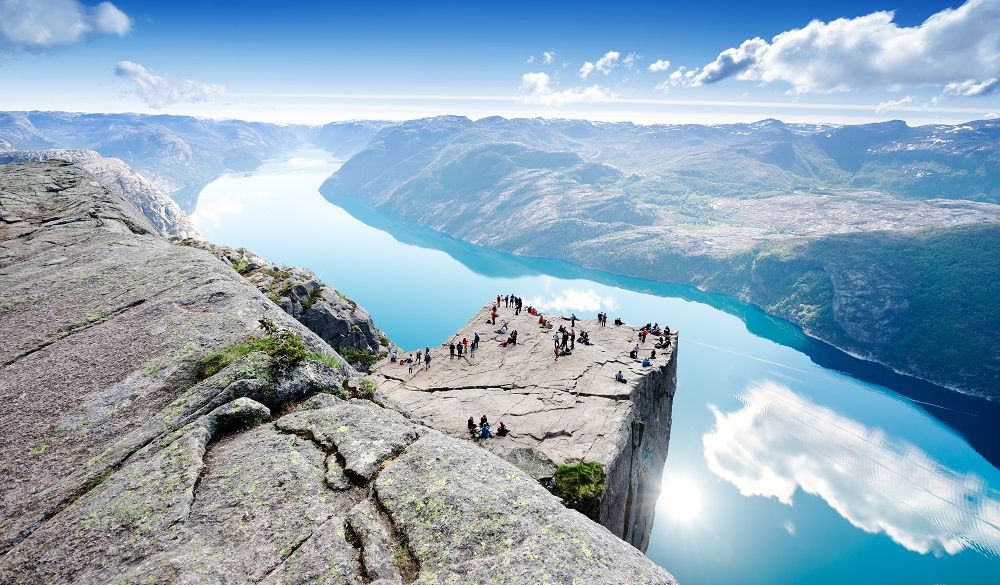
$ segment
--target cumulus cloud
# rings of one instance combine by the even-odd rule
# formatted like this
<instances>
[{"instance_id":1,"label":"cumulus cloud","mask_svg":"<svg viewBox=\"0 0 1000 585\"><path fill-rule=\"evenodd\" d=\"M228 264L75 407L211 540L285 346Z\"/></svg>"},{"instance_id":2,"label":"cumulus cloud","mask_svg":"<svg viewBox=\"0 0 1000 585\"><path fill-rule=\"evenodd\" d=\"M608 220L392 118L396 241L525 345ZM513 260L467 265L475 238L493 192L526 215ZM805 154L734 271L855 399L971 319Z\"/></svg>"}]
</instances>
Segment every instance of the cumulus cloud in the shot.
<instances>
[{"instance_id":1,"label":"cumulus cloud","mask_svg":"<svg viewBox=\"0 0 1000 585\"><path fill-rule=\"evenodd\" d=\"M981 81L969 80L958 82L948 83L944 90L947 94L959 96L978 96L991 94L1000 91L1000 79L994 78Z\"/></svg>"},{"instance_id":2,"label":"cumulus cloud","mask_svg":"<svg viewBox=\"0 0 1000 585\"><path fill-rule=\"evenodd\" d=\"M636 61L641 57L634 52L630 52L622 59L622 63L624 67L628 70L632 70L635 65Z\"/></svg>"},{"instance_id":3,"label":"cumulus cloud","mask_svg":"<svg viewBox=\"0 0 1000 585\"><path fill-rule=\"evenodd\" d=\"M121 61L116 65L115 72L116 76L129 80L134 86L134 93L142 99L152 108L159 109L181 102L203 102L215 100L225 94L225 87L217 84L205 84L190 80L183 80L178 83L173 82L165 76L156 74L140 64L129 61Z\"/></svg>"},{"instance_id":4,"label":"cumulus cloud","mask_svg":"<svg viewBox=\"0 0 1000 585\"><path fill-rule=\"evenodd\" d=\"M543 72L524 73L519 90L520 99L527 103L534 103L546 105L562 105L579 102L592 102L603 101L615 97L612 92L596 84L589 87L557 91L551 88L551 77Z\"/></svg>"},{"instance_id":5,"label":"cumulus cloud","mask_svg":"<svg viewBox=\"0 0 1000 585\"><path fill-rule=\"evenodd\" d=\"M616 51L609 51L594 63L587 61L581 67L579 73L580 77L586 79L592 72L597 71L604 73L605 75L609 74L616 65L620 57L620 53Z\"/></svg>"},{"instance_id":6,"label":"cumulus cloud","mask_svg":"<svg viewBox=\"0 0 1000 585\"><path fill-rule=\"evenodd\" d=\"M686 83L693 86L716 83L729 78L789 84L796 93L845 91L861 89L950 84L967 80L1000 78L1000 59L997 54L1000 38L1000 0L969 0L960 7L935 13L918 26L902 27L894 23L894 13L882 11L855 18L842 18L827 22L816 20L801 28L779 33L769 42L759 38L748 39L737 47L725 49ZM970 82L969 88L975 88L977 82Z\"/></svg>"},{"instance_id":7,"label":"cumulus cloud","mask_svg":"<svg viewBox=\"0 0 1000 585\"><path fill-rule=\"evenodd\" d=\"M552 64L555 56L556 55L555 51L544 51L543 54L543 64Z\"/></svg>"},{"instance_id":8,"label":"cumulus cloud","mask_svg":"<svg viewBox=\"0 0 1000 585\"><path fill-rule=\"evenodd\" d=\"M652 72L661 72L669 70L671 63L669 60L659 59L648 66L648 70Z\"/></svg>"},{"instance_id":9,"label":"cumulus cloud","mask_svg":"<svg viewBox=\"0 0 1000 585\"><path fill-rule=\"evenodd\" d=\"M1000 118L1000 114L994 113L995 112L990 112L984 115L984 119L995 119Z\"/></svg>"},{"instance_id":10,"label":"cumulus cloud","mask_svg":"<svg viewBox=\"0 0 1000 585\"><path fill-rule=\"evenodd\" d=\"M11 55L19 51L41 52L48 49L80 43L101 34L123 36L131 30L133 20L110 2L103 2L91 7L85 6L77 0L0 0L0 55Z\"/></svg>"},{"instance_id":11,"label":"cumulus cloud","mask_svg":"<svg viewBox=\"0 0 1000 585\"><path fill-rule=\"evenodd\" d=\"M884 533L904 548L920 553L957 554L967 547L995 555L1000 553L1000 501L983 479L975 475L947 469L913 446L893 442L881 429L869 427L816 404L778 384L768 383L752 388L743 398L744 407L726 414L713 407L717 425L703 437L704 454L709 470L737 487L742 495L771 497L791 507L797 489L818 496L854 526L868 533Z\"/></svg>"},{"instance_id":12,"label":"cumulus cloud","mask_svg":"<svg viewBox=\"0 0 1000 585\"><path fill-rule=\"evenodd\" d=\"M535 59L533 55L532 55L528 57L525 62L528 64L532 64L533 63Z\"/></svg>"},{"instance_id":13,"label":"cumulus cloud","mask_svg":"<svg viewBox=\"0 0 1000 585\"><path fill-rule=\"evenodd\" d=\"M889 111L897 110L904 106L908 106L913 104L913 96L908 95L898 100L886 100L879 103L876 107L876 112L881 113Z\"/></svg>"}]
</instances>

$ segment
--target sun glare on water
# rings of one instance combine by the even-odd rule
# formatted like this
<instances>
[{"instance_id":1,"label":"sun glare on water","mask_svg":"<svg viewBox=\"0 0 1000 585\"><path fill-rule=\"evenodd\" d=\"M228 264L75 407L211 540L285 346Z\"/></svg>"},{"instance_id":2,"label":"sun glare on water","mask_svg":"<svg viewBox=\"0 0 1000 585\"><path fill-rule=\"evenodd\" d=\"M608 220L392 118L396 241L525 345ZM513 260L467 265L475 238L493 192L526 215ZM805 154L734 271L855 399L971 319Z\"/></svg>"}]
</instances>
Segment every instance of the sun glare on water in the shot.
<instances>
[{"instance_id":1,"label":"sun glare on water","mask_svg":"<svg viewBox=\"0 0 1000 585\"><path fill-rule=\"evenodd\" d=\"M697 485L689 479L684 477L669 479L663 484L659 501L659 511L674 521L682 523L689 523L699 518L702 510L702 495Z\"/></svg>"}]
</instances>

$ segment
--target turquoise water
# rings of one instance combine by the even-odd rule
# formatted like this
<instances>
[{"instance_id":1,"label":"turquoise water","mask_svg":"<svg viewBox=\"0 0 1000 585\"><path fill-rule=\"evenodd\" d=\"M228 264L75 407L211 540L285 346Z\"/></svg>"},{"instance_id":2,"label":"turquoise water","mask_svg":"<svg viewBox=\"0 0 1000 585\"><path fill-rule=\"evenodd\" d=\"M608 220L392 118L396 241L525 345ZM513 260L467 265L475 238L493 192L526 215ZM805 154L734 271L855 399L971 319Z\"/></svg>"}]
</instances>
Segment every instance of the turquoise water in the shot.
<instances>
[{"instance_id":1,"label":"turquoise water","mask_svg":"<svg viewBox=\"0 0 1000 585\"><path fill-rule=\"evenodd\" d=\"M734 300L681 286L616 276L554 261L523 259L472 246L352 204L348 210L325 201L316 189L340 164L320 151L301 149L252 173L221 177L203 189L193 218L201 231L215 243L248 247L274 262L310 267L324 280L367 307L385 332L403 348L437 344L469 319L473 312L498 293L514 292L544 310L593 317L600 309L633 323L658 322L680 330L678 379L668 460L648 557L672 571L683 585L829 583L1000 584L1000 473L979 452L996 460L998 411L977 401L953 397L932 386L859 361L803 336L797 328Z\"/></svg>"}]
</instances>

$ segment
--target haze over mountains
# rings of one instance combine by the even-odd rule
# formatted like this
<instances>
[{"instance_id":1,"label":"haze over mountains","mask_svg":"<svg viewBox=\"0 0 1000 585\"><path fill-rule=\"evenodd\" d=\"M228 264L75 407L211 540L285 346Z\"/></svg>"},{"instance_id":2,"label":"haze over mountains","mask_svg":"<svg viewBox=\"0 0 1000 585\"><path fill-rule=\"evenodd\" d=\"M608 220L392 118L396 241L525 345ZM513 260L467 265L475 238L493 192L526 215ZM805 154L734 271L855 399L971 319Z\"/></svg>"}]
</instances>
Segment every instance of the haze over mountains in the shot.
<instances>
[{"instance_id":1,"label":"haze over mountains","mask_svg":"<svg viewBox=\"0 0 1000 585\"><path fill-rule=\"evenodd\" d=\"M0 148L88 148L123 160L191 212L201 186L224 172L253 169L263 159L307 142L348 160L321 190L334 203L368 205L471 242L521 254L552 257L628 275L692 284L744 298L844 349L969 393L993 396L1000 385L999 312L991 293L1000 277L1000 120L914 127L898 121L858 126L786 124L776 120L724 125L642 125L571 120L440 117L397 123L360 121L314 127L203 120L173 116L97 115L34 112L0 114Z\"/></svg>"}]
</instances>

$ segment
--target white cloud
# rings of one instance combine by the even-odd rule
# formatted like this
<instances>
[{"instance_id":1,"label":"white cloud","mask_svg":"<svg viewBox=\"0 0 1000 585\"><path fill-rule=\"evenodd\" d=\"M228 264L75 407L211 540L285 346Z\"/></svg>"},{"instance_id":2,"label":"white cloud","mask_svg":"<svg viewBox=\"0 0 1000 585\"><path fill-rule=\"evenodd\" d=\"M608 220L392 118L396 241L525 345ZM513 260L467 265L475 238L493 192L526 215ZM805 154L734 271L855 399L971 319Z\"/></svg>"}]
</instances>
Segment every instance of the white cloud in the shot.
<instances>
[{"instance_id":1,"label":"white cloud","mask_svg":"<svg viewBox=\"0 0 1000 585\"><path fill-rule=\"evenodd\" d=\"M605 88L595 84L589 87L556 91L551 88L551 78L544 72L524 73L519 90L520 99L524 102L558 106L571 103L604 101L615 97L613 93Z\"/></svg>"},{"instance_id":2,"label":"white cloud","mask_svg":"<svg viewBox=\"0 0 1000 585\"><path fill-rule=\"evenodd\" d=\"M579 72L580 77L586 79L592 72L597 71L604 73L606 76L616 66L621 54L616 51L609 51L594 63L588 61L584 63Z\"/></svg>"},{"instance_id":3,"label":"white cloud","mask_svg":"<svg viewBox=\"0 0 1000 585\"><path fill-rule=\"evenodd\" d=\"M993 112L989 112L984 115L984 119L995 119L1000 118L1000 114L995 113Z\"/></svg>"},{"instance_id":4,"label":"white cloud","mask_svg":"<svg viewBox=\"0 0 1000 585\"><path fill-rule=\"evenodd\" d=\"M91 10L91 18L94 26L99 32L123 36L131 30L132 24L132 19L110 2L102 2Z\"/></svg>"},{"instance_id":5,"label":"white cloud","mask_svg":"<svg viewBox=\"0 0 1000 585\"><path fill-rule=\"evenodd\" d=\"M543 54L543 64L552 64L556 53L555 51L544 51Z\"/></svg>"},{"instance_id":6,"label":"white cloud","mask_svg":"<svg viewBox=\"0 0 1000 585\"><path fill-rule=\"evenodd\" d=\"M988 79L1000 76L1000 59L997 49L1000 33L1000 0L969 0L957 9L946 9L934 14L917 27L902 27L894 23L894 13L882 11L855 18L842 18L827 22L815 20L804 27L777 34L770 42L757 38L744 41L739 47L726 49L712 62L706 65L688 84L694 86L714 83L730 78L790 84L795 93L847 91L857 89L949 84L969 79Z\"/></svg>"},{"instance_id":7,"label":"white cloud","mask_svg":"<svg viewBox=\"0 0 1000 585\"><path fill-rule=\"evenodd\" d=\"M964 474L945 468L914 446L892 442L882 429L868 427L808 400L780 384L768 383L753 388L743 397L744 407L728 414L712 407L716 420L715 428L703 437L704 454L709 470L737 487L742 495L771 497L791 507L797 489L819 497L855 527L869 533L884 533L906 549L920 553L955 554L969 547L991 555L1000 554L1000 501L984 480L972 473Z\"/></svg>"},{"instance_id":8,"label":"white cloud","mask_svg":"<svg viewBox=\"0 0 1000 585\"><path fill-rule=\"evenodd\" d=\"M913 104L913 96L908 95L898 100L886 100L879 103L876 107L876 112L881 113L889 111L898 110L902 106L908 106Z\"/></svg>"},{"instance_id":9,"label":"white cloud","mask_svg":"<svg viewBox=\"0 0 1000 585\"><path fill-rule=\"evenodd\" d=\"M796 535L796 527L792 521L786 521L783 525L783 527L788 534L793 536Z\"/></svg>"},{"instance_id":10,"label":"white cloud","mask_svg":"<svg viewBox=\"0 0 1000 585\"><path fill-rule=\"evenodd\" d=\"M171 82L166 76L158 75L141 65L130 61L121 61L116 65L115 72L116 76L129 80L134 86L134 93L142 99L151 107L157 109L163 108L179 102L205 102L212 101L224 95L226 91L224 86L216 84L205 84L189 80L183 80L178 83Z\"/></svg>"},{"instance_id":11,"label":"white cloud","mask_svg":"<svg viewBox=\"0 0 1000 585\"><path fill-rule=\"evenodd\" d=\"M630 52L622 59L622 63L624 67L628 70L632 70L636 62L640 57L634 52Z\"/></svg>"},{"instance_id":12,"label":"white cloud","mask_svg":"<svg viewBox=\"0 0 1000 585\"><path fill-rule=\"evenodd\" d=\"M90 8L75 0L0 0L0 56L23 50L35 52L82 42L100 34L125 35L131 30L133 20L110 2L102 2Z\"/></svg>"},{"instance_id":13,"label":"white cloud","mask_svg":"<svg viewBox=\"0 0 1000 585\"><path fill-rule=\"evenodd\" d=\"M978 96L991 94L1000 91L1000 79L992 78L982 81L968 80L960 82L956 82L948 83L944 89L945 93L958 96Z\"/></svg>"},{"instance_id":14,"label":"white cloud","mask_svg":"<svg viewBox=\"0 0 1000 585\"><path fill-rule=\"evenodd\" d=\"M535 59L533 55L531 56L530 56L525 60L526 64L531 64L533 63Z\"/></svg>"},{"instance_id":15,"label":"white cloud","mask_svg":"<svg viewBox=\"0 0 1000 585\"><path fill-rule=\"evenodd\" d=\"M648 66L648 70L652 72L661 72L666 71L670 68L671 62L668 60L660 59L652 63Z\"/></svg>"}]
</instances>

